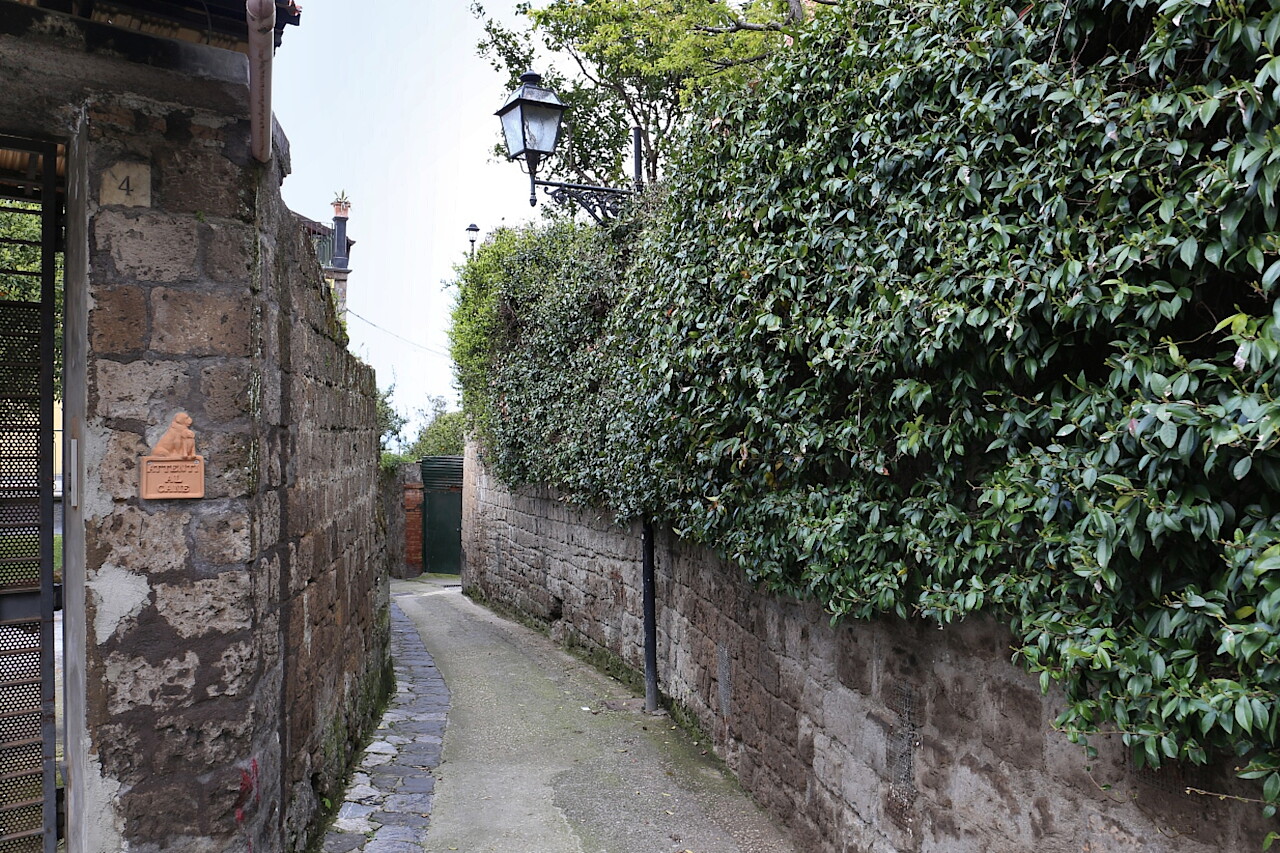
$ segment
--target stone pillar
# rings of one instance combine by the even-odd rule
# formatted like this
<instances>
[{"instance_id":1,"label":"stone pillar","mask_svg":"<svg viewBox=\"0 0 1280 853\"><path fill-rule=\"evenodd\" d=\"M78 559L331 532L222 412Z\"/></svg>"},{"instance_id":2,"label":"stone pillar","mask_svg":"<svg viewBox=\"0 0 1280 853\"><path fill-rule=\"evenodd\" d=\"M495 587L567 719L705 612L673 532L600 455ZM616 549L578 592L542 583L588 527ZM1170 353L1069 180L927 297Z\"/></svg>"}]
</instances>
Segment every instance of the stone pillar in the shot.
<instances>
[{"instance_id":1,"label":"stone pillar","mask_svg":"<svg viewBox=\"0 0 1280 853\"><path fill-rule=\"evenodd\" d=\"M193 90L183 106L135 94L97 97L85 112L88 219L87 407L82 433L86 667L86 765L76 780L107 797L121 849L157 843L227 851L249 842L268 850L278 836L280 743L276 732L280 691L277 579L280 530L262 465L277 414L262 394L264 339L256 219L261 172L248 162L239 115L207 107ZM198 500L141 500L138 461L154 446L178 411L189 413L206 466L205 498Z\"/></svg>"},{"instance_id":2,"label":"stone pillar","mask_svg":"<svg viewBox=\"0 0 1280 853\"><path fill-rule=\"evenodd\" d=\"M331 262L332 267L325 272L332 279L336 306L339 317L345 317L347 308L348 281L350 272L349 265L349 252L347 230L351 205L343 193L333 203L334 215L333 220L333 254Z\"/></svg>"},{"instance_id":3,"label":"stone pillar","mask_svg":"<svg viewBox=\"0 0 1280 853\"><path fill-rule=\"evenodd\" d=\"M68 853L295 851L306 847L326 799L339 787L389 683L386 557L378 525L374 373L349 354L311 246L278 194L288 163L288 141L277 131L275 161L259 165L249 156L246 57L230 51L160 39L12 2L0 7L0 131L67 142L66 353L66 437L77 442L79 466L71 471L64 536ZM189 414L205 467L204 499L145 500L139 495L139 458L148 453L179 411Z\"/></svg>"}]
</instances>

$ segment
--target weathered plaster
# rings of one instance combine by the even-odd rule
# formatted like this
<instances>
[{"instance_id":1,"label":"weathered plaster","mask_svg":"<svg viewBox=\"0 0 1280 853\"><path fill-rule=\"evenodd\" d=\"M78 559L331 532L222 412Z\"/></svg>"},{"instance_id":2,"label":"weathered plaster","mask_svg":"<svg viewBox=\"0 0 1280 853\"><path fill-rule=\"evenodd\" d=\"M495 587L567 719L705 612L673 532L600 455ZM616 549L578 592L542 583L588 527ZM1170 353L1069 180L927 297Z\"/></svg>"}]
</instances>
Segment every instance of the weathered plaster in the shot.
<instances>
[{"instance_id":1,"label":"weathered plaster","mask_svg":"<svg viewBox=\"0 0 1280 853\"><path fill-rule=\"evenodd\" d=\"M161 584L156 587L156 610L174 629L179 636L185 639L216 633L228 633L244 629L252 621L251 582L247 572L232 570L221 574L214 578L179 584Z\"/></svg>"},{"instance_id":2,"label":"weathered plaster","mask_svg":"<svg viewBox=\"0 0 1280 853\"><path fill-rule=\"evenodd\" d=\"M86 810L81 820L68 826L68 849L103 853L114 851L128 853L130 846L123 836L123 818L113 809L100 807ZM80 746L80 752L84 757L76 782L87 803L104 804L116 801L121 793L121 786L119 782L104 775L99 761L93 750L93 745L88 738Z\"/></svg>"},{"instance_id":3,"label":"weathered plaster","mask_svg":"<svg viewBox=\"0 0 1280 853\"><path fill-rule=\"evenodd\" d=\"M108 564L100 569L85 583L89 590L94 611L94 636L99 643L110 639L134 620L148 603L151 595L151 587L146 577L123 568Z\"/></svg>"},{"instance_id":4,"label":"weathered plaster","mask_svg":"<svg viewBox=\"0 0 1280 853\"><path fill-rule=\"evenodd\" d=\"M115 716L135 709L166 710L191 704L197 672L200 662L194 651L188 651L180 657L163 659L159 664L154 664L143 658L114 653L105 658L104 674L109 696L108 712Z\"/></svg>"}]
</instances>

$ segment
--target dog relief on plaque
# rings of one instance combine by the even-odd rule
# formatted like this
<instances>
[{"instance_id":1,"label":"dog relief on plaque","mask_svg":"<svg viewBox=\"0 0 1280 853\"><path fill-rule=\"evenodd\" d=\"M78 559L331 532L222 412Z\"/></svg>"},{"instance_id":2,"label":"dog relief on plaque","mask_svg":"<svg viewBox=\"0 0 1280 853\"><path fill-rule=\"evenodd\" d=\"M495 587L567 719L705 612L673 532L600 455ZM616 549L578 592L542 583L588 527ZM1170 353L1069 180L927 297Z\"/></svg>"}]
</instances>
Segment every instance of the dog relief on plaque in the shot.
<instances>
[{"instance_id":1,"label":"dog relief on plaque","mask_svg":"<svg viewBox=\"0 0 1280 853\"><path fill-rule=\"evenodd\" d=\"M147 500L162 499L204 498L204 458L195 452L195 434L192 428L192 419L184 412L180 412L174 418L167 430L152 450L150 455L141 458L140 473L140 487L141 497Z\"/></svg>"}]
</instances>

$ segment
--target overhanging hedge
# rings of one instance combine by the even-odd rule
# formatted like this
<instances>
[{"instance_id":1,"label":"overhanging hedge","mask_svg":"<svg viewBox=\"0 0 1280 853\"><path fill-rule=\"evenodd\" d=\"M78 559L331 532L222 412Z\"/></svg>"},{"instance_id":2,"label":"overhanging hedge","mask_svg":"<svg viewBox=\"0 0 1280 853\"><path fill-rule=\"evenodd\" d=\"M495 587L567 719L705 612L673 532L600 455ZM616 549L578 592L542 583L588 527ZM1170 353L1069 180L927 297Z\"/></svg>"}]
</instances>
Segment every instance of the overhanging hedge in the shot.
<instances>
[{"instance_id":1,"label":"overhanging hedge","mask_svg":"<svg viewBox=\"0 0 1280 853\"><path fill-rule=\"evenodd\" d=\"M746 90L722 93L698 105L658 209L641 234L574 233L575 256L539 294L529 289L523 272L487 279L508 319L480 348L500 368L463 383L488 412L486 441L508 479L548 479L578 498L666 517L687 537L715 546L767 587L817 599L837 618L890 612L947 621L984 609L1009 620L1024 664L1064 689L1070 704L1059 724L1072 735L1118 729L1140 762L1207 761L1219 750L1247 756L1269 804L1280 798L1276 689L1280 679L1280 454L1277 450L1277 185L1280 180L1280 13L1261 2L1082 2L1007 6L979 0L926 4L881 1L845 5L824 16ZM526 233L527 251L548 238Z\"/></svg>"}]
</instances>

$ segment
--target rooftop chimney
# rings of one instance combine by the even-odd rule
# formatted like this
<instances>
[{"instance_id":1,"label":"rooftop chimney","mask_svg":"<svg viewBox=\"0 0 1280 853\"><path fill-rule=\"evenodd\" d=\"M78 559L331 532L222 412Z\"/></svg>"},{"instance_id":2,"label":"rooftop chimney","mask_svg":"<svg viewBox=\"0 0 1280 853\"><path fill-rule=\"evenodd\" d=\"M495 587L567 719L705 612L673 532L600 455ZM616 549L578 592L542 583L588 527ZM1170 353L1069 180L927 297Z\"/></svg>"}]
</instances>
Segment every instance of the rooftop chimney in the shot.
<instances>
[{"instance_id":1,"label":"rooftop chimney","mask_svg":"<svg viewBox=\"0 0 1280 853\"><path fill-rule=\"evenodd\" d=\"M333 250L332 265L336 270L347 271L349 262L347 232L347 225L351 204L344 191L335 198L332 204L334 212L333 223Z\"/></svg>"}]
</instances>

